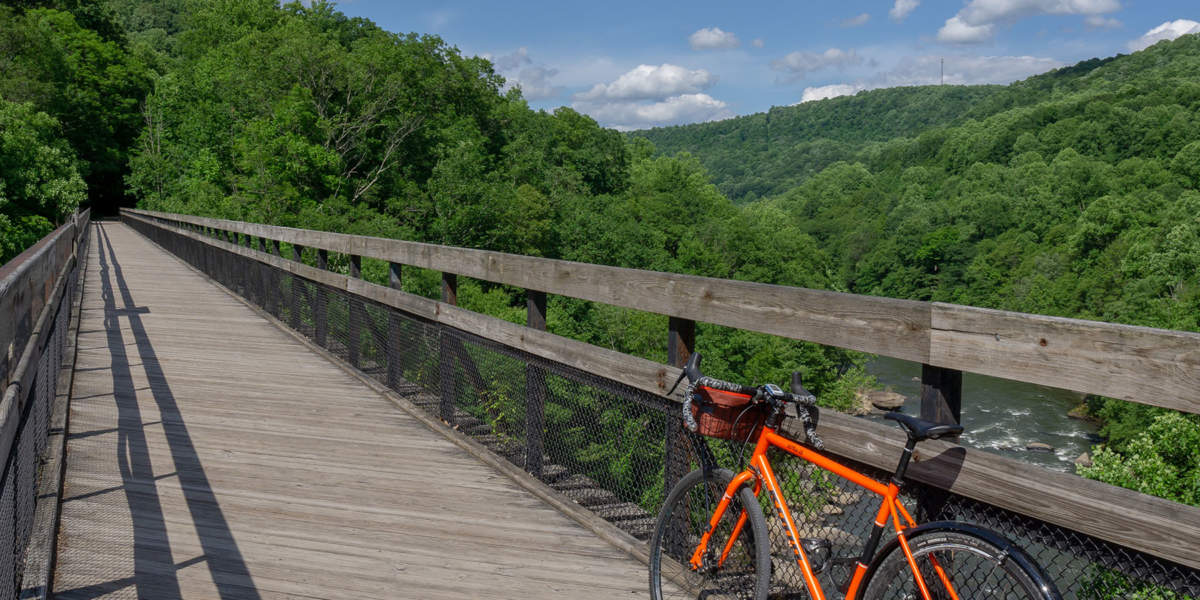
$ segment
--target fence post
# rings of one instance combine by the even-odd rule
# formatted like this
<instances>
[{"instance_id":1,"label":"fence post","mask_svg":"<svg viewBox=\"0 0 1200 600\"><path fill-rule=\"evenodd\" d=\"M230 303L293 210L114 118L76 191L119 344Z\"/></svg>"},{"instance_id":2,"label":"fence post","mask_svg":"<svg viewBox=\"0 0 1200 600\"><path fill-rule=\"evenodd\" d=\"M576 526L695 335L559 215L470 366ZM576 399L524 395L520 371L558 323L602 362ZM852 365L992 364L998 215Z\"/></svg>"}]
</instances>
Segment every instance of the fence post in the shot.
<instances>
[{"instance_id":1,"label":"fence post","mask_svg":"<svg viewBox=\"0 0 1200 600\"><path fill-rule=\"evenodd\" d=\"M328 327L327 313L328 293L324 285L316 286L317 294L314 319L315 323L315 334L317 346L326 347ZM317 268L324 270L328 270L328 251L324 249L318 249L317 258Z\"/></svg>"},{"instance_id":2,"label":"fence post","mask_svg":"<svg viewBox=\"0 0 1200 600\"><path fill-rule=\"evenodd\" d=\"M401 327L399 317L395 308L389 308L388 313L388 327L386 340L387 364L387 386L392 389L397 389L402 377L402 367L400 359L401 353L399 336ZM394 262L389 262L389 287L396 290L402 290L402 264Z\"/></svg>"},{"instance_id":3,"label":"fence post","mask_svg":"<svg viewBox=\"0 0 1200 600\"><path fill-rule=\"evenodd\" d=\"M299 331L301 326L301 290L307 287L301 281L300 277L293 274L291 277L290 320L290 324L293 329ZM296 244L292 244L292 261L302 264L302 257L303 247Z\"/></svg>"},{"instance_id":4,"label":"fence post","mask_svg":"<svg viewBox=\"0 0 1200 600\"><path fill-rule=\"evenodd\" d=\"M441 419L448 423L452 422L455 394L453 345L448 338L447 328L442 327L440 338L439 367L440 381L440 400L439 411ZM452 305L457 305L457 275L450 273L442 273L441 302Z\"/></svg>"},{"instance_id":5,"label":"fence post","mask_svg":"<svg viewBox=\"0 0 1200 600\"><path fill-rule=\"evenodd\" d=\"M548 394L544 370L532 364L526 364L526 451L525 470L535 477L541 478L543 472L544 440L544 409ZM547 296L545 292L526 289L527 309L527 327L542 331L546 329Z\"/></svg>"},{"instance_id":6,"label":"fence post","mask_svg":"<svg viewBox=\"0 0 1200 600\"><path fill-rule=\"evenodd\" d=\"M961 423L962 371L923 364L921 378L922 385L921 400L921 418L940 423ZM941 519L940 515L948 496L947 491L924 485L917 498L918 512L922 520Z\"/></svg>"},{"instance_id":7,"label":"fence post","mask_svg":"<svg viewBox=\"0 0 1200 600\"><path fill-rule=\"evenodd\" d=\"M350 295L348 309L347 355L349 363L355 367L360 367L361 335L364 309L362 301L355 295ZM350 278L361 279L362 275L361 268L361 255L350 255Z\"/></svg>"},{"instance_id":8,"label":"fence post","mask_svg":"<svg viewBox=\"0 0 1200 600\"><path fill-rule=\"evenodd\" d=\"M939 423L961 423L962 371L943 368L922 364L921 418Z\"/></svg>"},{"instance_id":9,"label":"fence post","mask_svg":"<svg viewBox=\"0 0 1200 600\"><path fill-rule=\"evenodd\" d=\"M678 423L675 415L668 415L665 444L664 495L668 493L687 472L689 464L688 447L683 428ZM670 316L669 321L668 352L668 363L674 366L681 367L685 366L695 348L695 321Z\"/></svg>"}]
</instances>

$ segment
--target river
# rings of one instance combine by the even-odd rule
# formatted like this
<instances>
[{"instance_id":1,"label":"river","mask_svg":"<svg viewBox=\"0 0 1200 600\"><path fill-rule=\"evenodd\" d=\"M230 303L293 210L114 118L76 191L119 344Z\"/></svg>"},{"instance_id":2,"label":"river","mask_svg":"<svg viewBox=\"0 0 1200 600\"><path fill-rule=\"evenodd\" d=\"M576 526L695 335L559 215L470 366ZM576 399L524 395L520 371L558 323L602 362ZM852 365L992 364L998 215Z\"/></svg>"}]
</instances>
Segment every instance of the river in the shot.
<instances>
[{"instance_id":1,"label":"river","mask_svg":"<svg viewBox=\"0 0 1200 600\"><path fill-rule=\"evenodd\" d=\"M1074 472L1073 462L1082 452L1090 452L1092 444L1099 440L1094 424L1066 416L1068 411L1080 403L1081 395L1074 392L964 372L962 396L962 420L965 430L961 440L962 444L1059 471ZM906 396L903 412L920 415L920 364L879 356L867 365L867 371L876 377L880 384ZM1027 450L1026 445L1032 442L1044 442L1053 448L1052 452ZM872 416L873 420L883 421L882 417Z\"/></svg>"}]
</instances>

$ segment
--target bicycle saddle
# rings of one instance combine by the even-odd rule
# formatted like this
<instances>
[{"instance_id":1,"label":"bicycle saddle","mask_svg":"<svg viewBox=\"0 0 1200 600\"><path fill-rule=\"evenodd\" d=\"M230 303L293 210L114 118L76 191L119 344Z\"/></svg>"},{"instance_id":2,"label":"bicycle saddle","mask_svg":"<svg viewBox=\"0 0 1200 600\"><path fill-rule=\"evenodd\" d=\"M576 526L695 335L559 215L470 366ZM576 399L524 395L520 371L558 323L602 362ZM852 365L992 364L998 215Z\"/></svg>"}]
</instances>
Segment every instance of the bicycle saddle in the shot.
<instances>
[{"instance_id":1,"label":"bicycle saddle","mask_svg":"<svg viewBox=\"0 0 1200 600\"><path fill-rule=\"evenodd\" d=\"M937 423L902 413L894 412L888 412L883 418L896 421L906 430L909 437L918 442L927 439L936 439L948 435L956 435L962 433L963 429L962 425Z\"/></svg>"}]
</instances>

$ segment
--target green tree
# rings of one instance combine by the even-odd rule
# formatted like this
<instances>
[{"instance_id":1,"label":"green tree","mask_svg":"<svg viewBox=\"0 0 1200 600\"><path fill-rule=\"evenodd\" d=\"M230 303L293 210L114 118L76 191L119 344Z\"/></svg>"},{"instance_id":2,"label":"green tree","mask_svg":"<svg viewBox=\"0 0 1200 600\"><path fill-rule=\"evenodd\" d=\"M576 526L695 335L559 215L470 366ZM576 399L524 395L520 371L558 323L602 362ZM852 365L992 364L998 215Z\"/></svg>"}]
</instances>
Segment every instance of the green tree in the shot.
<instances>
[{"instance_id":1,"label":"green tree","mask_svg":"<svg viewBox=\"0 0 1200 600\"><path fill-rule=\"evenodd\" d=\"M61 126L52 116L35 111L29 103L14 103L0 99L0 264L6 262L48 233L70 215L85 198L86 187L76 168L76 160L70 147L61 137Z\"/></svg>"}]
</instances>

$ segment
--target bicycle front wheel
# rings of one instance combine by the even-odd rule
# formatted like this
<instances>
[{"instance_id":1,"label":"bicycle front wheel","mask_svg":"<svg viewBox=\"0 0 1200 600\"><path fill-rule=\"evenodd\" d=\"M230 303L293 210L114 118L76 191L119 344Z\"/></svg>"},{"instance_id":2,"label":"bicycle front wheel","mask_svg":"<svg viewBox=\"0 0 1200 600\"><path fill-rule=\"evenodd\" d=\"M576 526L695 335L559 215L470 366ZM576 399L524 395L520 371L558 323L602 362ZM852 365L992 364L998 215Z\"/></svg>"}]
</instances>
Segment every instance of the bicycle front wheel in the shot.
<instances>
[{"instance_id":1,"label":"bicycle front wheel","mask_svg":"<svg viewBox=\"0 0 1200 600\"><path fill-rule=\"evenodd\" d=\"M769 535L762 511L752 491L744 485L733 499L708 544L703 566L699 569L691 569L689 562L733 474L726 469L715 469L707 482L701 470L693 471L681 479L668 496L660 513L650 545L650 590L653 600L709 599L764 600L767 596L770 577L770 556ZM724 560L721 558L743 510L746 516L746 521Z\"/></svg>"},{"instance_id":2,"label":"bicycle front wheel","mask_svg":"<svg viewBox=\"0 0 1200 600\"><path fill-rule=\"evenodd\" d=\"M993 534L986 536L963 530L933 530L917 535L908 540L914 559L933 600L969 599L978 600L1062 600L1053 585L1048 581L1034 562L1025 552ZM918 600L922 598L916 579L901 546L895 544L877 562L864 585L865 591L859 596L864 600Z\"/></svg>"}]
</instances>

